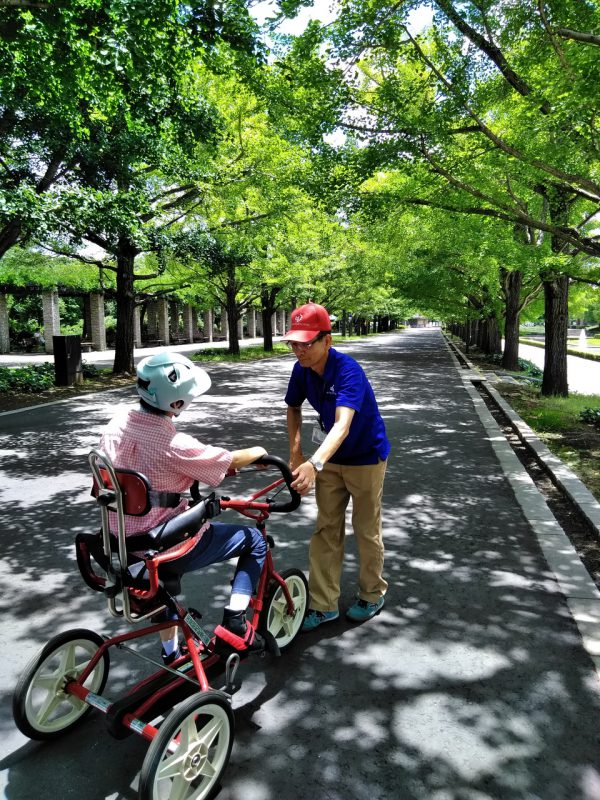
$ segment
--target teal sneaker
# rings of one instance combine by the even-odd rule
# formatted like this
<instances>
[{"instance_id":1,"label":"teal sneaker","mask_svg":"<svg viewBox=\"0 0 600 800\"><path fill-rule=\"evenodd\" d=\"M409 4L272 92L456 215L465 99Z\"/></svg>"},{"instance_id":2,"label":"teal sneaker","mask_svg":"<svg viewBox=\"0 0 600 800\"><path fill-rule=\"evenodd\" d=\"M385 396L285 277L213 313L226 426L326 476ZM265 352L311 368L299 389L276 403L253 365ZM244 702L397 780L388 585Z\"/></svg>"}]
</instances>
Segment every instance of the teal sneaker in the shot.
<instances>
[{"instance_id":1,"label":"teal sneaker","mask_svg":"<svg viewBox=\"0 0 600 800\"><path fill-rule=\"evenodd\" d=\"M303 623L301 631L304 632L312 631L324 623L331 622L339 618L339 611L318 611L313 609L309 609Z\"/></svg>"},{"instance_id":2,"label":"teal sneaker","mask_svg":"<svg viewBox=\"0 0 600 800\"><path fill-rule=\"evenodd\" d=\"M363 622L372 618L380 612L384 605L384 598L382 595L377 602L370 602L360 599L359 599L346 611L346 617L350 620L356 622Z\"/></svg>"}]
</instances>

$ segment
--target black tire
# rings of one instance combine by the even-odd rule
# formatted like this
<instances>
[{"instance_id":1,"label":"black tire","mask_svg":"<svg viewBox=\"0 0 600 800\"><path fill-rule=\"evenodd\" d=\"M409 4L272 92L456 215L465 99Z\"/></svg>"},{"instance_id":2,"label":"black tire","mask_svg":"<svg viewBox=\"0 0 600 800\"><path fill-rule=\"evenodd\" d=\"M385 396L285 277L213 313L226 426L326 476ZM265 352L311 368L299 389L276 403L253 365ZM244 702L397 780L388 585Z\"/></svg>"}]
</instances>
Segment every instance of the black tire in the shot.
<instances>
[{"instance_id":1,"label":"black tire","mask_svg":"<svg viewBox=\"0 0 600 800\"><path fill-rule=\"evenodd\" d=\"M74 629L55 636L31 661L20 678L13 693L13 717L18 728L24 735L37 740L48 740L56 738L75 726L91 711L91 707L77 698L62 691L66 683L81 674L104 640L95 632L84 629ZM84 685L96 694L101 694L107 681L110 664L109 655L106 651Z\"/></svg>"},{"instance_id":2,"label":"black tire","mask_svg":"<svg viewBox=\"0 0 600 800\"><path fill-rule=\"evenodd\" d=\"M295 607L294 616L288 615L287 604L282 588L277 582L273 581L269 587L262 611L258 630L263 633L267 632L273 636L281 652L289 648L301 629L308 605L308 585L305 575L300 569L290 568L282 572L281 576L287 584Z\"/></svg>"},{"instance_id":3,"label":"black tire","mask_svg":"<svg viewBox=\"0 0 600 800\"><path fill-rule=\"evenodd\" d=\"M178 706L166 717L149 748L141 769L138 799L143 800L209 800L219 788L220 778L228 763L234 739L234 716L228 699L220 693L213 690L194 694Z\"/></svg>"}]
</instances>

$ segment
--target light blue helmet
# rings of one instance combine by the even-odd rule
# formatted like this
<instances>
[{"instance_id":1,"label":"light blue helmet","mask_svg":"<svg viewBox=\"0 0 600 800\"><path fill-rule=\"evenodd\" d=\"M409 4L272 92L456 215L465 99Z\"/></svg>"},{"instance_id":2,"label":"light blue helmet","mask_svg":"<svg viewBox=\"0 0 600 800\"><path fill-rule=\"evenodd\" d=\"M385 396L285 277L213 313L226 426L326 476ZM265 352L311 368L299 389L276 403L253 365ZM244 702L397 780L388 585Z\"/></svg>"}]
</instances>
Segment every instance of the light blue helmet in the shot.
<instances>
[{"instance_id":1,"label":"light blue helmet","mask_svg":"<svg viewBox=\"0 0 600 800\"><path fill-rule=\"evenodd\" d=\"M138 394L147 404L164 412L172 413L177 416L198 396L206 392L210 388L211 382L210 378L206 372L184 356L176 353L164 352L141 359L136 369L138 379L137 386Z\"/></svg>"}]
</instances>

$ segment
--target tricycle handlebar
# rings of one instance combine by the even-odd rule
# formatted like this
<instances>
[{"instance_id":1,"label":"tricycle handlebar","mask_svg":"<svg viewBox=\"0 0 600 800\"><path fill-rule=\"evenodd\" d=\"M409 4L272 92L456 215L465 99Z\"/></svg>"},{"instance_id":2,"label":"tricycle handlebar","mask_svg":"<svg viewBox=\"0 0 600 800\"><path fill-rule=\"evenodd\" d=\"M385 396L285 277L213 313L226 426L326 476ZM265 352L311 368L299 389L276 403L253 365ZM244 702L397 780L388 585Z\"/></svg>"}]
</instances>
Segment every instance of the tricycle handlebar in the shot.
<instances>
[{"instance_id":1,"label":"tricycle handlebar","mask_svg":"<svg viewBox=\"0 0 600 800\"><path fill-rule=\"evenodd\" d=\"M269 507L269 512L291 512L298 508L301 502L301 496L291 485L293 478L289 465L281 457L270 455L266 455L252 463L253 465L262 466L274 466L278 468L287 487L290 495L290 499L287 503L275 502L271 503Z\"/></svg>"}]
</instances>

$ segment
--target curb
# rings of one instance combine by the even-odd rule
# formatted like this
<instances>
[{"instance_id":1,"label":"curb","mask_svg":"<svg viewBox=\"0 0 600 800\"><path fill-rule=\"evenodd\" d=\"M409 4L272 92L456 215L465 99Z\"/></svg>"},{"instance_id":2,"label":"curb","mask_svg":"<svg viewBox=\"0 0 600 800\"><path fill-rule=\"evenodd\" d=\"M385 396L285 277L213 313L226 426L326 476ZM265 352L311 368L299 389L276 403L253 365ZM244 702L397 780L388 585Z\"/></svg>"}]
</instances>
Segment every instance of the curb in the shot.
<instances>
[{"instance_id":1,"label":"curb","mask_svg":"<svg viewBox=\"0 0 600 800\"><path fill-rule=\"evenodd\" d=\"M494 387L486 384L486 390L491 396L509 420L518 438L533 451L537 459L552 477L553 481L559 486L574 504L578 506L582 514L593 528L600 539L600 504L572 470L550 451L544 443L538 439L535 433L519 416Z\"/></svg>"},{"instance_id":2,"label":"curb","mask_svg":"<svg viewBox=\"0 0 600 800\"><path fill-rule=\"evenodd\" d=\"M473 383L486 383L485 389L508 417L519 438L534 451L537 459L568 495L599 533L600 505L579 479L537 438L532 430L493 388L487 384L486 378L460 353L467 365L467 369L462 367L451 344L446 340L452 360L473 403L506 478L525 517L534 532L543 555L554 575L581 636L583 645L594 664L598 678L600 679L600 593L568 537L558 522L487 407Z\"/></svg>"}]
</instances>

